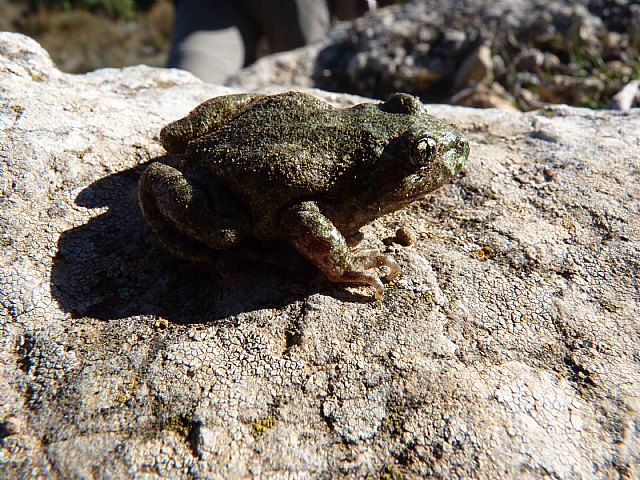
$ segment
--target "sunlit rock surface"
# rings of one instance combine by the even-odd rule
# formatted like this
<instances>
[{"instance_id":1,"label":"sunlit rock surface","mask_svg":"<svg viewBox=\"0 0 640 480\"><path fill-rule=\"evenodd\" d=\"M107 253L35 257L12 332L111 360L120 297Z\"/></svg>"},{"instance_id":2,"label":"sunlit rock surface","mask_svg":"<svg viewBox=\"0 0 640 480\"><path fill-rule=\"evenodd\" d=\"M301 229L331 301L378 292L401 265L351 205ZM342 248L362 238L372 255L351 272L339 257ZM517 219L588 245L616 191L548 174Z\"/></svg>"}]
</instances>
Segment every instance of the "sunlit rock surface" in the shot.
<instances>
[{"instance_id":1,"label":"sunlit rock surface","mask_svg":"<svg viewBox=\"0 0 640 480\"><path fill-rule=\"evenodd\" d=\"M377 303L366 288L331 284L318 275L307 276L260 265L236 265L219 275L208 267L188 264L166 255L144 224L137 203L137 181L147 162L164 153L155 136L162 125L179 117L206 98L230 91L200 82L184 72L137 67L75 75L61 74L35 42L21 35L2 33L0 37L0 331L0 476L4 478L374 478L547 478L574 479L637 478L640 459L639 176L640 111L622 114L561 107L528 113L432 106L430 111L459 125L470 137L472 154L459 180L400 212L364 228L364 246L390 250L402 267L402 273ZM401 225L414 231L418 240L411 246L382 245ZM349 105L354 98L334 96L336 102Z\"/></svg>"}]
</instances>

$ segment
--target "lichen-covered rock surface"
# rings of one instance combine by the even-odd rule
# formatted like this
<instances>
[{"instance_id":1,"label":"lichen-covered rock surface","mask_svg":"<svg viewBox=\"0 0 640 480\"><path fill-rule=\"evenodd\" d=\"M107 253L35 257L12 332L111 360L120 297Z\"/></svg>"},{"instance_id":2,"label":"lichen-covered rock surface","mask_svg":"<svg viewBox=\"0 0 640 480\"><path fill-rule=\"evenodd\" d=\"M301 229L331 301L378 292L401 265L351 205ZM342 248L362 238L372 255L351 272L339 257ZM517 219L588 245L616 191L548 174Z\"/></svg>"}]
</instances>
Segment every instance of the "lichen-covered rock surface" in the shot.
<instances>
[{"instance_id":1,"label":"lichen-covered rock surface","mask_svg":"<svg viewBox=\"0 0 640 480\"><path fill-rule=\"evenodd\" d=\"M370 303L367 288L331 284L318 275L309 276L256 264L231 265L221 274L167 256L144 224L137 203L137 181L147 162L164 153L155 138L161 126L181 116L205 98L228 92L180 72L137 67L76 76L59 73L39 46L24 36L0 33L0 225L0 478L475 478L631 479L640 476L640 210L640 111L623 114L560 107L526 114L434 106L431 112L458 124L471 137L472 153L460 181L365 229L364 246L381 248L400 225L415 231L417 243L386 247L402 265L402 273L379 302Z\"/></svg>"}]
</instances>

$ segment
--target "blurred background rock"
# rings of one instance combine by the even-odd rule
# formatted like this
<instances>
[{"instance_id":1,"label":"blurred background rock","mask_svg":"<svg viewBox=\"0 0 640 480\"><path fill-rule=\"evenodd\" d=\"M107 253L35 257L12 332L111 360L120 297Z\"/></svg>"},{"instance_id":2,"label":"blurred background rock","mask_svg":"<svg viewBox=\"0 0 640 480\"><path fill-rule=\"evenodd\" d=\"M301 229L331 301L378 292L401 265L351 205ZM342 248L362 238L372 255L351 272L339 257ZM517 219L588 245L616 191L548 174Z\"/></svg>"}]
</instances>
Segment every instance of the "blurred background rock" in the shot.
<instances>
[{"instance_id":1,"label":"blurred background rock","mask_svg":"<svg viewBox=\"0 0 640 480\"><path fill-rule=\"evenodd\" d=\"M385 98L392 92L403 91L415 94L428 103L451 103L474 107L492 107L525 110L537 109L549 104L563 103L582 107L627 109L638 104L638 79L640 75L640 2L620 0L495 0L489 4L479 0L415 0L404 4L382 8L333 29L322 42L290 53L270 56L245 69L226 82L236 88L259 88L269 84L303 86L356 94L374 98Z\"/></svg>"},{"instance_id":2,"label":"blurred background rock","mask_svg":"<svg viewBox=\"0 0 640 480\"><path fill-rule=\"evenodd\" d=\"M267 56L227 80L227 84L240 88L255 89L272 85L314 87L383 99L394 90L414 93L427 102L441 102L472 106L530 110L557 103L594 108L615 108L623 110L639 105L640 53L640 2L633 0L499 0L489 3L476 0L415 0L378 2L379 8L351 22L338 23L321 42L290 52ZM173 30L174 4L168 0L0 0L0 29L21 32L33 37L47 49L60 69L69 72L83 72L106 66L116 67L141 63L161 67L165 65Z\"/></svg>"}]
</instances>

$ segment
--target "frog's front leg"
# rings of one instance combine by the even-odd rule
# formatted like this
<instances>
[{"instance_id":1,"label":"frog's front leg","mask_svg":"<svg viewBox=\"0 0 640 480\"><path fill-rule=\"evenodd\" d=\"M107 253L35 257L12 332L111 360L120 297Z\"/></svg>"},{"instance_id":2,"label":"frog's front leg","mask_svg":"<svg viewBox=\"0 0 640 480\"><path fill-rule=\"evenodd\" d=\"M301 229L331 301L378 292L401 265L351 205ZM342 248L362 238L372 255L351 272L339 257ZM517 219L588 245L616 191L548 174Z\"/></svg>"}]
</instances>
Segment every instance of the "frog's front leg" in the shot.
<instances>
[{"instance_id":1,"label":"frog's front leg","mask_svg":"<svg viewBox=\"0 0 640 480\"><path fill-rule=\"evenodd\" d=\"M344 237L323 213L315 202L309 201L294 205L286 210L282 218L283 227L288 232L289 240L296 250L312 262L333 282L343 282L364 283L372 286L375 291L375 298L379 299L383 291L384 287L378 276L368 270L380 267L387 267L390 271L384 278L388 281L392 281L399 271L397 263L390 257L386 255L367 253L352 253Z\"/></svg>"},{"instance_id":2,"label":"frog's front leg","mask_svg":"<svg viewBox=\"0 0 640 480\"><path fill-rule=\"evenodd\" d=\"M139 180L139 201L143 215L148 224L165 248L175 255L188 260L209 260L213 250L227 249L237 244L245 235L243 229L248 223L248 218L246 213L222 186L209 186L206 191L181 171L167 164L157 162L150 165Z\"/></svg>"}]
</instances>

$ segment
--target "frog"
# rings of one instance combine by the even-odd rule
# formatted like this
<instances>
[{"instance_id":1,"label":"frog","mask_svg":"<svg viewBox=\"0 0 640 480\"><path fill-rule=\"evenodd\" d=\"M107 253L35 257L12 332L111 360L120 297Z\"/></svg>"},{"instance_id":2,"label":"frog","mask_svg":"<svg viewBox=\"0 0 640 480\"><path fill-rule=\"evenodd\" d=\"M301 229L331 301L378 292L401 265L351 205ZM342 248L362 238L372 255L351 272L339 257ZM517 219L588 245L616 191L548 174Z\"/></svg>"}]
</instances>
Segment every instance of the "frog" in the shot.
<instances>
[{"instance_id":1,"label":"frog","mask_svg":"<svg viewBox=\"0 0 640 480\"><path fill-rule=\"evenodd\" d=\"M400 271L399 263L389 254L356 247L361 228L379 217L403 208L453 180L461 170L469 154L469 140L458 128L427 113L427 108L416 96L397 92L381 102L365 102L346 107L336 107L308 93L286 92L277 94L245 93L224 95L204 101L184 117L161 128L159 139L167 153L166 158L151 163L140 177L138 195L143 217L163 247L172 254L186 260L211 262L225 252L240 252L241 257L257 257L250 245L284 242L317 267L329 281L372 286L374 299L380 299L386 282L391 282Z\"/></svg>"}]
</instances>

